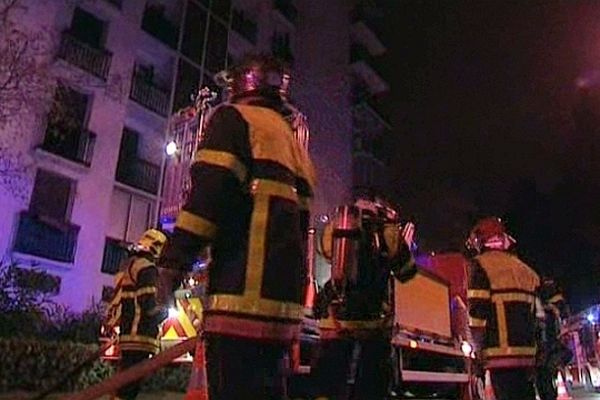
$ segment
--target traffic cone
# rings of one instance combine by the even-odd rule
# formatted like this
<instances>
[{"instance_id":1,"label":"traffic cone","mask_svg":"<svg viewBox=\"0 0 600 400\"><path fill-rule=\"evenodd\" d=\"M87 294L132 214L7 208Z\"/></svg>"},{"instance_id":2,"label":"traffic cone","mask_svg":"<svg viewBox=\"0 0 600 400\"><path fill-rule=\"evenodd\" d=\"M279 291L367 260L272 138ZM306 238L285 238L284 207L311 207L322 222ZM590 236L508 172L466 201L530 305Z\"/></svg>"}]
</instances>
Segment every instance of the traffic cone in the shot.
<instances>
[{"instance_id":1,"label":"traffic cone","mask_svg":"<svg viewBox=\"0 0 600 400\"><path fill-rule=\"evenodd\" d=\"M207 400L209 399L206 373L205 350L204 342L200 337L197 342L197 343L193 360L191 375L186 394L183 400Z\"/></svg>"},{"instance_id":2,"label":"traffic cone","mask_svg":"<svg viewBox=\"0 0 600 400\"><path fill-rule=\"evenodd\" d=\"M560 372L558 372L557 377L557 400L571 400L572 398L569 394L566 387L565 383Z\"/></svg>"},{"instance_id":3,"label":"traffic cone","mask_svg":"<svg viewBox=\"0 0 600 400\"><path fill-rule=\"evenodd\" d=\"M491 381L491 375L489 370L486 370L485 375L485 380L484 399L487 400L496 400L493 388Z\"/></svg>"}]
</instances>

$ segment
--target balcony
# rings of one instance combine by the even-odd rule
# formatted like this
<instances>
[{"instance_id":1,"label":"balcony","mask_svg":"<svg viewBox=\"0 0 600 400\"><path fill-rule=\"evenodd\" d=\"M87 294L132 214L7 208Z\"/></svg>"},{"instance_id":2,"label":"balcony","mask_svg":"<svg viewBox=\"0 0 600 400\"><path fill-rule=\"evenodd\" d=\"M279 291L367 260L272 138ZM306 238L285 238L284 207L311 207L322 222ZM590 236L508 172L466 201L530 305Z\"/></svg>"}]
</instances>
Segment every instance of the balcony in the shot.
<instances>
[{"instance_id":1,"label":"balcony","mask_svg":"<svg viewBox=\"0 0 600 400\"><path fill-rule=\"evenodd\" d=\"M110 68L112 57L112 53L104 49L95 48L83 42L68 32L63 32L58 53L58 57L82 69L103 80L106 80Z\"/></svg>"},{"instance_id":2,"label":"balcony","mask_svg":"<svg viewBox=\"0 0 600 400\"><path fill-rule=\"evenodd\" d=\"M132 84L130 92L130 98L146 108L160 115L165 117L168 115L169 103L169 95L168 91L158 87L137 72L134 72Z\"/></svg>"},{"instance_id":3,"label":"balcony","mask_svg":"<svg viewBox=\"0 0 600 400\"><path fill-rule=\"evenodd\" d=\"M244 17L244 13L239 10L234 10L232 16L232 20L231 24L234 31L238 33L247 40L254 45L256 45L257 39L257 34L258 30L257 25L254 21Z\"/></svg>"},{"instance_id":4,"label":"balcony","mask_svg":"<svg viewBox=\"0 0 600 400\"><path fill-rule=\"evenodd\" d=\"M101 272L113 275L119 271L120 266L123 262L128 256L128 252L123 242L119 240L107 237L105 243L102 264L101 268Z\"/></svg>"},{"instance_id":5,"label":"balcony","mask_svg":"<svg viewBox=\"0 0 600 400\"><path fill-rule=\"evenodd\" d=\"M294 26L297 22L298 12L296 8L293 4L292 0L275 0L274 5L275 10L290 23Z\"/></svg>"},{"instance_id":6,"label":"balcony","mask_svg":"<svg viewBox=\"0 0 600 400\"><path fill-rule=\"evenodd\" d=\"M382 43L380 38L384 36L380 27L381 23L382 11L372 7L368 7L361 5L359 5L351 11L351 21L353 25L352 30L353 35L360 37L369 47L373 52L375 54L380 55L386 51L386 46Z\"/></svg>"},{"instance_id":7,"label":"balcony","mask_svg":"<svg viewBox=\"0 0 600 400\"><path fill-rule=\"evenodd\" d=\"M157 6L149 6L145 9L142 21L142 29L154 37L173 49L177 47L179 35L179 30L178 25L165 17L163 9Z\"/></svg>"},{"instance_id":8,"label":"balcony","mask_svg":"<svg viewBox=\"0 0 600 400\"><path fill-rule=\"evenodd\" d=\"M350 49L350 61L353 71L362 78L362 79L368 86L371 93L376 94L388 91L389 87L388 83L384 80L381 71L372 55L362 46L357 44L353 44Z\"/></svg>"},{"instance_id":9,"label":"balcony","mask_svg":"<svg viewBox=\"0 0 600 400\"><path fill-rule=\"evenodd\" d=\"M117 166L116 179L119 182L151 194L157 194L159 185L160 173L160 167L157 165L147 161L134 157L120 159Z\"/></svg>"},{"instance_id":10,"label":"balcony","mask_svg":"<svg viewBox=\"0 0 600 400\"><path fill-rule=\"evenodd\" d=\"M64 130L57 126L48 126L41 148L46 151L75 162L90 167L92 160L94 147L96 140L96 134L87 130L83 129L79 132L75 131L75 133L71 132L67 129Z\"/></svg>"},{"instance_id":11,"label":"balcony","mask_svg":"<svg viewBox=\"0 0 600 400\"><path fill-rule=\"evenodd\" d=\"M18 227L13 250L20 253L27 254L56 261L68 263L73 263L77 244L78 233L81 227L65 222L60 222L48 220L42 217L38 217L33 215L27 211L23 211L20 215Z\"/></svg>"}]
</instances>

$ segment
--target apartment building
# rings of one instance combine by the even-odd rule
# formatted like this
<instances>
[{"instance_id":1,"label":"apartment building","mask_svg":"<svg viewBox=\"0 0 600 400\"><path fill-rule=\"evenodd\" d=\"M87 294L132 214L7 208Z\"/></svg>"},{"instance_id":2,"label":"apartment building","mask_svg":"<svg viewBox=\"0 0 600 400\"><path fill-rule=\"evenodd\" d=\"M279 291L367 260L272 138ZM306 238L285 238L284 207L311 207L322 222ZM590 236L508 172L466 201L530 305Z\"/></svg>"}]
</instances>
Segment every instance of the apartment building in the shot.
<instances>
[{"instance_id":1,"label":"apartment building","mask_svg":"<svg viewBox=\"0 0 600 400\"><path fill-rule=\"evenodd\" d=\"M107 293L112 285L113 275L124 255L124 244L133 242L146 228L157 225L161 206L163 174L169 162L164 151L170 119L174 112L190 105L199 86L208 86L218 91L213 75L249 51L271 52L291 63L296 73L293 98L308 117L311 129L311 149L319 174L319 184L315 207L317 218L351 197L353 181L352 160L353 139L357 138L355 110L351 93L357 77L362 77L370 94L387 88L364 60L350 62L352 43L361 44L374 54L382 47L358 16L353 15L354 5L346 0L129 0L63 0L49 1L21 0L25 6L18 22L25 32L49 32L48 67L51 71L52 99L46 108L20 116L15 150L21 153L24 167L18 194L10 180L0 185L0 251L3 261L42 269L60 278L61 287L56 299L76 310L84 309Z\"/></svg>"}]
</instances>

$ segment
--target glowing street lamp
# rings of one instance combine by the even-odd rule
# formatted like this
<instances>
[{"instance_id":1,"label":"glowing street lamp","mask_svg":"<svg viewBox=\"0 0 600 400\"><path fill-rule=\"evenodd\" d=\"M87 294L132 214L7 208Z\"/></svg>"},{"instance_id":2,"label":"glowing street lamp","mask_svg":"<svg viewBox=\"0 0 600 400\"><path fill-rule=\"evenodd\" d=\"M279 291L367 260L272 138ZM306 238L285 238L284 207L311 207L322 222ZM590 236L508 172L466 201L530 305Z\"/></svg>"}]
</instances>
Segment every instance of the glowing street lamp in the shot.
<instances>
[{"instance_id":1,"label":"glowing street lamp","mask_svg":"<svg viewBox=\"0 0 600 400\"><path fill-rule=\"evenodd\" d=\"M178 150L177 144L173 141L171 141L166 145L165 150L165 151L168 157L173 157L177 154Z\"/></svg>"}]
</instances>

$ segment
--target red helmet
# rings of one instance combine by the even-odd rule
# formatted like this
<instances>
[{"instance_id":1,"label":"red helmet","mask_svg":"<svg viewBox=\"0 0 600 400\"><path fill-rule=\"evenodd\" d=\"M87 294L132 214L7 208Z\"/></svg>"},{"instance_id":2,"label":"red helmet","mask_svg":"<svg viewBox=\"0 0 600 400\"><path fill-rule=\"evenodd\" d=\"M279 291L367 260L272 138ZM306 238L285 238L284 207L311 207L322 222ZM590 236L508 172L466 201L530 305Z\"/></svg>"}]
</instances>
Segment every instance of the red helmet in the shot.
<instances>
[{"instance_id":1,"label":"red helmet","mask_svg":"<svg viewBox=\"0 0 600 400\"><path fill-rule=\"evenodd\" d=\"M508 250L516 241L508 234L504 225L500 218L494 217L486 217L477 222L477 223L472 229L466 243L467 248L480 252L485 248L503 250Z\"/></svg>"}]
</instances>

